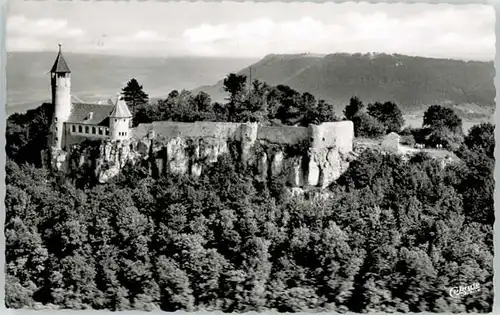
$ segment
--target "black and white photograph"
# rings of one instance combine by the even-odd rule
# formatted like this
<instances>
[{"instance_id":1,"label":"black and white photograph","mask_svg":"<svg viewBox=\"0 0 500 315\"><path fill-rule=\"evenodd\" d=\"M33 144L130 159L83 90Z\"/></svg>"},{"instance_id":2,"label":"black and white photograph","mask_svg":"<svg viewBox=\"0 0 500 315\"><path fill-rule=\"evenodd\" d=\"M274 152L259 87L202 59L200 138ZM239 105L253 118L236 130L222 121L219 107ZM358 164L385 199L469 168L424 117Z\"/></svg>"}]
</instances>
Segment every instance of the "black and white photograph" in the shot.
<instances>
[{"instance_id":1,"label":"black and white photograph","mask_svg":"<svg viewBox=\"0 0 500 315\"><path fill-rule=\"evenodd\" d=\"M275 312L488 313L493 311L495 97L495 11L492 6L480 4L255 2L93 1L33 1L13 0L8 2L6 23L5 229L5 307L10 309L186 312L263 313Z\"/></svg>"}]
</instances>

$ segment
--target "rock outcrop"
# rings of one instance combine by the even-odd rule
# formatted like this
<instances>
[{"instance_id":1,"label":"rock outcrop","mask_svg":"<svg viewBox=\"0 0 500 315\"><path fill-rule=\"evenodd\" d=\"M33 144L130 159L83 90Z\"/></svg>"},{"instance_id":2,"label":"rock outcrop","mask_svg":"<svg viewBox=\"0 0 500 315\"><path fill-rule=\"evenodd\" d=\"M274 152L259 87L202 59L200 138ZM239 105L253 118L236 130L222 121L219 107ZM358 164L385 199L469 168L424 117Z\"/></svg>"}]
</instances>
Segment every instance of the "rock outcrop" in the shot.
<instances>
[{"instance_id":1,"label":"rock outcrop","mask_svg":"<svg viewBox=\"0 0 500 315\"><path fill-rule=\"evenodd\" d=\"M202 175L205 168L225 154L237 154L243 165L262 179L266 179L270 176L286 176L288 185L296 188L319 187L327 187L343 173L349 164L345 154L352 151L352 122L330 123L313 128L291 127L281 134L272 132L256 124L233 124L217 125L214 133L208 123L193 124L192 128L197 128L197 132L186 129L184 124L168 123L161 124L150 124L147 130L143 124L131 139L118 142L105 141L74 145L68 152L52 152L52 164L54 168L66 173L74 173L89 169L100 183L106 182L121 172L126 165L147 165L152 176L161 176L169 173L184 174L197 178ZM340 127L335 124L341 124L343 134L334 132ZM302 143L307 143L309 147L304 147Z\"/></svg>"}]
</instances>

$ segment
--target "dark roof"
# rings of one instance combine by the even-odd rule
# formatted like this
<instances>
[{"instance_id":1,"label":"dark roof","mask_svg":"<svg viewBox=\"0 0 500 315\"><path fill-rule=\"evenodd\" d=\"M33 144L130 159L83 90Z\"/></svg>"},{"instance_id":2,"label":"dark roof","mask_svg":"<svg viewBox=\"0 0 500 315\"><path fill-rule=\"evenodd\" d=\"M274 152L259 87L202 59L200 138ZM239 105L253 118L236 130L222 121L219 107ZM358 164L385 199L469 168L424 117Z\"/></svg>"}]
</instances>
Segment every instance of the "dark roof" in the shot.
<instances>
[{"instance_id":1,"label":"dark roof","mask_svg":"<svg viewBox=\"0 0 500 315\"><path fill-rule=\"evenodd\" d=\"M73 103L71 113L69 118L67 122L72 123L78 123L96 125L109 125L109 116L112 111L114 106L106 104L95 104L77 103Z\"/></svg>"},{"instance_id":2,"label":"dark roof","mask_svg":"<svg viewBox=\"0 0 500 315\"><path fill-rule=\"evenodd\" d=\"M115 118L130 118L133 116L132 115L129 110L127 105L126 105L125 101L118 98L115 106L110 116L110 117Z\"/></svg>"},{"instance_id":3,"label":"dark roof","mask_svg":"<svg viewBox=\"0 0 500 315\"><path fill-rule=\"evenodd\" d=\"M51 73L71 73L71 72L62 54L61 47L61 45L59 45L59 51L54 64L51 70Z\"/></svg>"}]
</instances>

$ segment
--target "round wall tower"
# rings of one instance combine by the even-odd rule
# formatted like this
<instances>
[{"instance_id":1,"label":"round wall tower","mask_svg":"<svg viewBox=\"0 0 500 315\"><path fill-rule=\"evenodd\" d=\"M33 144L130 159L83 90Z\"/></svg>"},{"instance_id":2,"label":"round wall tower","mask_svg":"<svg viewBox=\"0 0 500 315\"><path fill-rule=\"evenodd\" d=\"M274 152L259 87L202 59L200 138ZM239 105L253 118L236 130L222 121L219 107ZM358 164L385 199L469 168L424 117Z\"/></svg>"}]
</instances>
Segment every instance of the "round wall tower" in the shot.
<instances>
[{"instance_id":1,"label":"round wall tower","mask_svg":"<svg viewBox=\"0 0 500 315\"><path fill-rule=\"evenodd\" d=\"M118 94L116 101L115 106L109 117L110 138L112 141L125 140L129 139L131 135L130 128L132 116L124 100Z\"/></svg>"},{"instance_id":2,"label":"round wall tower","mask_svg":"<svg viewBox=\"0 0 500 315\"><path fill-rule=\"evenodd\" d=\"M59 43L59 52L55 62L50 72L51 76L52 102L53 108L53 112L51 128L51 142L48 146L59 149L64 149L65 144L64 133L64 123L68 120L71 113L71 72L61 52L61 46Z\"/></svg>"}]
</instances>

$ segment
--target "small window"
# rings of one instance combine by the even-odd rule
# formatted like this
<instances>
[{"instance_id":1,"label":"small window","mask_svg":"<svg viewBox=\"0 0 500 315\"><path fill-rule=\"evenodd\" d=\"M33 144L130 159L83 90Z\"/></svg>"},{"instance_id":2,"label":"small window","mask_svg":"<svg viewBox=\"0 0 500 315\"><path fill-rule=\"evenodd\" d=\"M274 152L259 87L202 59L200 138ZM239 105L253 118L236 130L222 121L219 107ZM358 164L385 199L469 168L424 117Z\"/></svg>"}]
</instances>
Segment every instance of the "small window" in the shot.
<instances>
[{"instance_id":1,"label":"small window","mask_svg":"<svg viewBox=\"0 0 500 315\"><path fill-rule=\"evenodd\" d=\"M82 133L82 126L79 126L78 128L78 132L81 133Z\"/></svg>"},{"instance_id":2,"label":"small window","mask_svg":"<svg viewBox=\"0 0 500 315\"><path fill-rule=\"evenodd\" d=\"M92 134L96 134L96 128L94 127L92 127Z\"/></svg>"},{"instance_id":3,"label":"small window","mask_svg":"<svg viewBox=\"0 0 500 315\"><path fill-rule=\"evenodd\" d=\"M76 132L76 126L74 125L72 125L72 132Z\"/></svg>"},{"instance_id":4,"label":"small window","mask_svg":"<svg viewBox=\"0 0 500 315\"><path fill-rule=\"evenodd\" d=\"M124 132L124 136L127 136L127 132Z\"/></svg>"},{"instance_id":5,"label":"small window","mask_svg":"<svg viewBox=\"0 0 500 315\"><path fill-rule=\"evenodd\" d=\"M87 125L85 128L85 133L89 133L89 128Z\"/></svg>"},{"instance_id":6,"label":"small window","mask_svg":"<svg viewBox=\"0 0 500 315\"><path fill-rule=\"evenodd\" d=\"M109 130L106 130L105 133L107 135L109 135Z\"/></svg>"},{"instance_id":7,"label":"small window","mask_svg":"<svg viewBox=\"0 0 500 315\"><path fill-rule=\"evenodd\" d=\"M117 120L119 119L115 119L115 122L119 121Z\"/></svg>"},{"instance_id":8,"label":"small window","mask_svg":"<svg viewBox=\"0 0 500 315\"><path fill-rule=\"evenodd\" d=\"M98 131L99 135L103 135L103 132L102 128L99 128Z\"/></svg>"}]
</instances>

